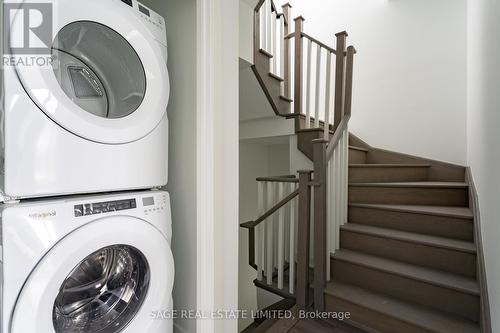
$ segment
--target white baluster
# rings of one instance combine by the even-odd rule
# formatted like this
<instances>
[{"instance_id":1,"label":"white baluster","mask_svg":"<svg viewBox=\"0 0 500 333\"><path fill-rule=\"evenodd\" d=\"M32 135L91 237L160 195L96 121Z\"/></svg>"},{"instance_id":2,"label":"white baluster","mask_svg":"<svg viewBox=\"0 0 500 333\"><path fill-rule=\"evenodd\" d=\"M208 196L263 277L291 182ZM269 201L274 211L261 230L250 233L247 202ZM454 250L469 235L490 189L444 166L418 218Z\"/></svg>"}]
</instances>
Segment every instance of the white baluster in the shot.
<instances>
[{"instance_id":1,"label":"white baluster","mask_svg":"<svg viewBox=\"0 0 500 333\"><path fill-rule=\"evenodd\" d=\"M271 0L268 0L267 5L267 47L266 51L270 53L272 52L272 31L273 27L272 16L272 9Z\"/></svg>"},{"instance_id":2,"label":"white baluster","mask_svg":"<svg viewBox=\"0 0 500 333\"><path fill-rule=\"evenodd\" d=\"M271 53L273 57L271 60L270 64L271 66L270 70L273 74L277 74L277 47L276 42L277 36L276 27L277 21L276 17L276 13L273 11L271 14Z\"/></svg>"},{"instance_id":3,"label":"white baluster","mask_svg":"<svg viewBox=\"0 0 500 333\"><path fill-rule=\"evenodd\" d=\"M332 227L331 218L331 207L330 203L332 198L331 187L329 175L329 171L332 163L327 163L327 173L326 184L327 188L326 205L326 281L330 281L331 278L330 273L330 264L331 242L331 231Z\"/></svg>"},{"instance_id":4,"label":"white baluster","mask_svg":"<svg viewBox=\"0 0 500 333\"><path fill-rule=\"evenodd\" d=\"M340 172L341 164L340 160L341 156L339 147L337 146L335 150L335 171L334 169L335 188L336 194L337 192L335 203L335 216L336 224L335 222L337 232L336 237L336 248L339 249L340 247L340 237L341 215L341 209L340 211L341 206L340 201L341 203L341 188L340 184L341 174Z\"/></svg>"},{"instance_id":5,"label":"white baluster","mask_svg":"<svg viewBox=\"0 0 500 333\"><path fill-rule=\"evenodd\" d=\"M284 230L284 214L285 212L283 208L278 209L278 270L278 288L281 289L283 288L284 270L284 235L285 231ZM281 201L284 197L284 183L280 181L279 185L278 198Z\"/></svg>"},{"instance_id":6,"label":"white baluster","mask_svg":"<svg viewBox=\"0 0 500 333\"><path fill-rule=\"evenodd\" d=\"M256 261L258 273L258 280L262 281L263 277L264 263L264 245L265 247L264 240L264 226L261 222L261 224L257 226L255 231L256 235ZM258 216L262 216L265 212L264 205L264 183L259 181L257 184L258 190L257 189L258 197Z\"/></svg>"},{"instance_id":7,"label":"white baluster","mask_svg":"<svg viewBox=\"0 0 500 333\"><path fill-rule=\"evenodd\" d=\"M266 223L267 229L267 233L266 238L267 236L266 271L267 285L272 285L273 269L274 268L273 261L273 255L274 249L273 244L273 240L274 235L273 231L274 227L273 218L272 216L267 219ZM267 209L273 208L274 198L274 190L272 182L267 182Z\"/></svg>"},{"instance_id":8,"label":"white baluster","mask_svg":"<svg viewBox=\"0 0 500 333\"><path fill-rule=\"evenodd\" d=\"M327 55L326 82L325 105L324 133L324 138L325 140L329 140L330 136L329 128L330 122L330 110L331 104L330 106L331 86L331 52L327 50Z\"/></svg>"},{"instance_id":9,"label":"white baluster","mask_svg":"<svg viewBox=\"0 0 500 333\"><path fill-rule=\"evenodd\" d=\"M315 97L315 118L314 127L319 129L320 125L320 118L319 120L320 112L320 91L321 79L320 81L321 75L321 61L322 47L319 45L317 45L317 49L316 70L316 76Z\"/></svg>"},{"instance_id":10,"label":"white baluster","mask_svg":"<svg viewBox=\"0 0 500 333\"><path fill-rule=\"evenodd\" d=\"M343 174L344 180L344 186L343 190L344 194L343 211L344 213L343 224L346 224L348 221L348 198L349 182L348 178L349 166L348 157L349 135L349 131L347 127L344 133L344 143L343 147L344 151L344 164L343 168L344 172Z\"/></svg>"},{"instance_id":11,"label":"white baluster","mask_svg":"<svg viewBox=\"0 0 500 333\"><path fill-rule=\"evenodd\" d=\"M288 251L290 244L290 221L289 223L290 216L290 212L291 204L289 201L284 207L284 215L285 219L284 228L284 253L285 263L290 261L289 260L289 251ZM285 183L284 186L284 197L289 196L287 195L291 194L289 183Z\"/></svg>"},{"instance_id":12,"label":"white baluster","mask_svg":"<svg viewBox=\"0 0 500 333\"><path fill-rule=\"evenodd\" d=\"M262 27L261 38L261 49L266 50L267 50L267 43L268 37L267 39L268 31L268 25L267 27L268 20L267 16L268 0L266 0L262 6L261 9L261 14L260 18Z\"/></svg>"},{"instance_id":13,"label":"white baluster","mask_svg":"<svg viewBox=\"0 0 500 333\"><path fill-rule=\"evenodd\" d=\"M328 204L330 208L330 219L332 227L331 230L331 238L332 240L331 245L332 253L335 253L336 249L337 249L336 238L337 231L336 226L336 224L334 212L334 205L336 193L335 190L335 181L334 177L335 155L333 154L330 160L329 175L329 182L331 190L332 195L332 199L328 202Z\"/></svg>"},{"instance_id":14,"label":"white baluster","mask_svg":"<svg viewBox=\"0 0 500 333\"><path fill-rule=\"evenodd\" d=\"M280 30L279 43L280 41L280 77L284 79L285 79L285 56L286 58L285 49L285 25L284 16L282 15L279 20ZM281 84L281 94L282 96L286 96L285 91L285 83L284 80Z\"/></svg>"},{"instance_id":15,"label":"white baluster","mask_svg":"<svg viewBox=\"0 0 500 333\"><path fill-rule=\"evenodd\" d=\"M311 112L311 81L312 51L312 43L309 39L308 41L307 52L307 63L306 84L306 94L305 98L306 102L306 128L310 128Z\"/></svg>"},{"instance_id":16,"label":"white baluster","mask_svg":"<svg viewBox=\"0 0 500 333\"><path fill-rule=\"evenodd\" d=\"M289 242L289 293L294 295L295 273L295 203L296 199L295 198L290 201L290 212L289 221L290 225ZM295 190L295 183L290 183L290 194Z\"/></svg>"}]
</instances>

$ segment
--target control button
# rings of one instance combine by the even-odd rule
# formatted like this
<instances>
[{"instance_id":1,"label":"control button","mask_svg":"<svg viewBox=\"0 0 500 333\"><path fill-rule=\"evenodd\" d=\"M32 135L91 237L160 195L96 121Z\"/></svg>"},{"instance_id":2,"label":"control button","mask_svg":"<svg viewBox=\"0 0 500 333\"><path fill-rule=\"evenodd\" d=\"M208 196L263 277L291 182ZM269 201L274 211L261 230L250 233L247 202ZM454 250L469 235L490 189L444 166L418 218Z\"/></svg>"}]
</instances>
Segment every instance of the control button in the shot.
<instances>
[{"instance_id":1,"label":"control button","mask_svg":"<svg viewBox=\"0 0 500 333\"><path fill-rule=\"evenodd\" d=\"M83 216L83 214L84 210L83 205L77 205L75 206L74 207L74 213L75 217L79 217Z\"/></svg>"}]
</instances>

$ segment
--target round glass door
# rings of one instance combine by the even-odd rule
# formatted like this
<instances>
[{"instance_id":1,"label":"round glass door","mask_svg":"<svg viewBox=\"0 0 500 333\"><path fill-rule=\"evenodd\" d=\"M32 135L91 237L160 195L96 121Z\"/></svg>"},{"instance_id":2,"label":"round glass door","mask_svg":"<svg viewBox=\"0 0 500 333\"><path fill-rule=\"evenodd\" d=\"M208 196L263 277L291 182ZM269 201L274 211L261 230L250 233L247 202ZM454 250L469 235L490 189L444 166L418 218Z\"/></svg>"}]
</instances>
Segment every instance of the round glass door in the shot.
<instances>
[{"instance_id":1,"label":"round glass door","mask_svg":"<svg viewBox=\"0 0 500 333\"><path fill-rule=\"evenodd\" d=\"M105 25L88 21L79 21L68 24L59 31L55 38L52 48L53 61L52 65L57 81L65 93L74 103L87 112L100 117L114 119L126 117L138 109L144 98L146 91L146 77L143 65L138 55L132 46L118 33Z\"/></svg>"},{"instance_id":2,"label":"round glass door","mask_svg":"<svg viewBox=\"0 0 500 333\"><path fill-rule=\"evenodd\" d=\"M63 282L53 306L53 324L56 333L116 333L122 331L137 314L146 297L150 281L150 273L148 264L144 255L134 247L123 245L113 245L99 250L91 254L75 267Z\"/></svg>"}]
</instances>

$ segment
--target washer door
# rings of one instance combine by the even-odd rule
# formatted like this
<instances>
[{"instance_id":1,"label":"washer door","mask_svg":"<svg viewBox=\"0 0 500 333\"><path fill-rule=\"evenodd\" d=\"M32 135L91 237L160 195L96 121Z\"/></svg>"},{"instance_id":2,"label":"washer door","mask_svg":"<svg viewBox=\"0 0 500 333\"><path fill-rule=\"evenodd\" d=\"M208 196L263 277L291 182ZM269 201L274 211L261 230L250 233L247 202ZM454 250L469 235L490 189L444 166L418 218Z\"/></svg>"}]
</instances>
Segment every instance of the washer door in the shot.
<instances>
[{"instance_id":1,"label":"washer door","mask_svg":"<svg viewBox=\"0 0 500 333\"><path fill-rule=\"evenodd\" d=\"M38 66L31 63L18 63L16 70L24 88L36 105L48 116L63 128L83 138L96 142L108 144L121 144L136 141L149 134L160 122L165 115L169 93L169 79L161 48L150 31L131 8L117 1L88 0L84 1L62 0L52 1L55 38L51 47L53 59L52 65ZM16 20L24 20L20 10L12 23L11 40L23 40L23 25Z\"/></svg>"},{"instance_id":2,"label":"washer door","mask_svg":"<svg viewBox=\"0 0 500 333\"><path fill-rule=\"evenodd\" d=\"M73 232L58 243L40 262L30 275L21 292L12 315L11 333L40 332L73 333L112 333L125 332L130 333L154 331L159 322L153 320L150 313L167 309L170 300L173 284L173 260L168 242L158 229L145 221L130 217L108 217L90 223Z\"/></svg>"}]
</instances>

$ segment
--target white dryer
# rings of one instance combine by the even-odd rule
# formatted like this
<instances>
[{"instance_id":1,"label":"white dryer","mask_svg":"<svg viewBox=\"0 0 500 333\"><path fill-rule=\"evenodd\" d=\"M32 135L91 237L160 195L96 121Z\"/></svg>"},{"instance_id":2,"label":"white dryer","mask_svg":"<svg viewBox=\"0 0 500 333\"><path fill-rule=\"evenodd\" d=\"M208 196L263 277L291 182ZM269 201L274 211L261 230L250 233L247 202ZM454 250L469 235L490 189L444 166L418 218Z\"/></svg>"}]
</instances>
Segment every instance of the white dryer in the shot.
<instances>
[{"instance_id":1,"label":"white dryer","mask_svg":"<svg viewBox=\"0 0 500 333\"><path fill-rule=\"evenodd\" d=\"M170 88L167 67L167 45L165 21L161 16L134 0L45 0L52 8L53 40L47 51L53 60L49 64L18 61L24 57L10 45L4 52L14 60L4 71L4 102L2 106L3 126L3 182L0 186L6 199L13 199L160 187L167 183L168 147L168 123L166 111ZM24 21L33 3L26 0L19 0L15 11L9 6L10 40L16 43L24 40L26 31Z\"/></svg>"},{"instance_id":2,"label":"white dryer","mask_svg":"<svg viewBox=\"0 0 500 333\"><path fill-rule=\"evenodd\" d=\"M172 320L154 318L154 313L172 311L172 291L174 276L174 264L170 246L171 233L169 195L161 191L142 192L95 196L84 196L50 201L42 200L2 206L2 295L1 299L2 328L4 333L25 333L29 332L46 333L172 333Z\"/></svg>"}]
</instances>

